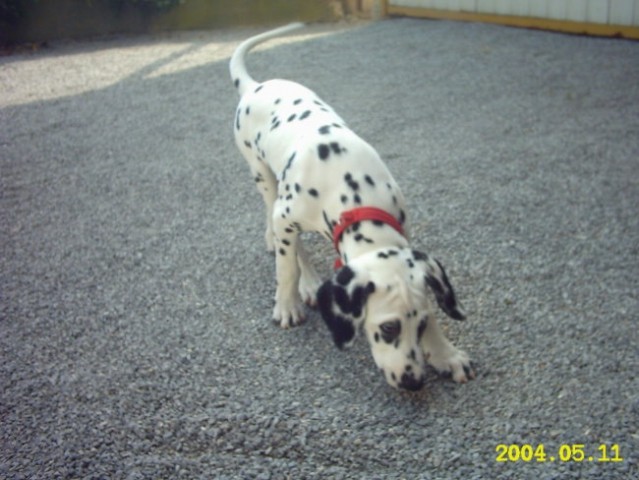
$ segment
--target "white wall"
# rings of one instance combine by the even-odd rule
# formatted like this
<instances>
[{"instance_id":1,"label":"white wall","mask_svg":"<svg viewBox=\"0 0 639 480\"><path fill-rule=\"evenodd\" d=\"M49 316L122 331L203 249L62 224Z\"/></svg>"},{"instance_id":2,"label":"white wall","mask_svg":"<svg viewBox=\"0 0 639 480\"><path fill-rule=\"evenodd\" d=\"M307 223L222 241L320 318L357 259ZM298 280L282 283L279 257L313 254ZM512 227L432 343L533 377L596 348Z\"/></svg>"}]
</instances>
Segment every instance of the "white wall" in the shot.
<instances>
[{"instance_id":1,"label":"white wall","mask_svg":"<svg viewBox=\"0 0 639 480\"><path fill-rule=\"evenodd\" d=\"M389 4L393 6L413 7L481 13L536 17L581 22L620 25L632 25L639 26L639 0L390 0Z\"/></svg>"}]
</instances>

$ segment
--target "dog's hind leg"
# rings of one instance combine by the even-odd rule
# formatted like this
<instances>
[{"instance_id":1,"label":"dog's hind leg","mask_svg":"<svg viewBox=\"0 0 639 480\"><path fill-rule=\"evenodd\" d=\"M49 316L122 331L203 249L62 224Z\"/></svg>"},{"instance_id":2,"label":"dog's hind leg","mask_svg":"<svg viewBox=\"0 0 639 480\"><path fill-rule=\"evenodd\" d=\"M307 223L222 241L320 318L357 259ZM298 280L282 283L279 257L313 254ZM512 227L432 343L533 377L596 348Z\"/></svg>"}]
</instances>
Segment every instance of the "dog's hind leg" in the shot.
<instances>
[{"instance_id":1,"label":"dog's hind leg","mask_svg":"<svg viewBox=\"0 0 639 480\"><path fill-rule=\"evenodd\" d=\"M274 204L277 198L277 181L274 175L267 165L261 162L250 162L251 172L256 185L264 201L266 212L266 225L265 236L266 248L268 252L274 252L275 248L274 240L273 221L273 214Z\"/></svg>"}]
</instances>

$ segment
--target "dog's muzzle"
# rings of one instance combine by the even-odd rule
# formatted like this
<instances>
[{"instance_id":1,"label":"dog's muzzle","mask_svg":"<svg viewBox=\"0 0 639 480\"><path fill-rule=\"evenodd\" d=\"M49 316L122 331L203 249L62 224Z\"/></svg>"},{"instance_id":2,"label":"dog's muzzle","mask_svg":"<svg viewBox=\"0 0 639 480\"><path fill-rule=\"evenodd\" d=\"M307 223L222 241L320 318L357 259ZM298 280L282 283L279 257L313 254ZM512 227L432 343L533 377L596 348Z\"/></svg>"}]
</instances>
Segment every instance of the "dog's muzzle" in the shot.
<instances>
[{"instance_id":1,"label":"dog's muzzle","mask_svg":"<svg viewBox=\"0 0 639 480\"><path fill-rule=\"evenodd\" d=\"M416 378L412 372L407 372L402 375L399 384L398 382L398 387L406 390L413 391L418 391L422 389L425 383L423 378Z\"/></svg>"}]
</instances>

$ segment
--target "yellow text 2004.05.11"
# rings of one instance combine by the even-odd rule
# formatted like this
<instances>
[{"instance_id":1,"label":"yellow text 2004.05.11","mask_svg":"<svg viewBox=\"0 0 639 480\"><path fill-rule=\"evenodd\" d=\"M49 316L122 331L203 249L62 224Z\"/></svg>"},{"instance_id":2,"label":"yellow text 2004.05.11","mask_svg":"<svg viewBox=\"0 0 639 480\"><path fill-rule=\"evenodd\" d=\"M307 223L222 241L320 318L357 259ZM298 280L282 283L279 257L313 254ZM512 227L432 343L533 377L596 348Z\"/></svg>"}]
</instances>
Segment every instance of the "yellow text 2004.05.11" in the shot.
<instances>
[{"instance_id":1,"label":"yellow text 2004.05.11","mask_svg":"<svg viewBox=\"0 0 639 480\"><path fill-rule=\"evenodd\" d=\"M546 451L544 444L533 445L529 444L498 444L496 447L496 462L536 462L540 463L547 462L597 462L602 463L623 461L618 444L606 445L608 444L601 444L588 453L584 444L563 444L551 453Z\"/></svg>"}]
</instances>

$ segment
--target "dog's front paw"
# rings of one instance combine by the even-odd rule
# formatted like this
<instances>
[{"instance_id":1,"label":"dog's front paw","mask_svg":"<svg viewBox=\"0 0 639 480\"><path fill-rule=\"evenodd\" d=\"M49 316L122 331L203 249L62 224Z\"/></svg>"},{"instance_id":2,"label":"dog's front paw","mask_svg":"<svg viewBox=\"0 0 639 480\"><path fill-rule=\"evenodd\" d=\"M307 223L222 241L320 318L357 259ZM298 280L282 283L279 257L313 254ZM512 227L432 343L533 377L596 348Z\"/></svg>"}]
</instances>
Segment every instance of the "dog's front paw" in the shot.
<instances>
[{"instance_id":1,"label":"dog's front paw","mask_svg":"<svg viewBox=\"0 0 639 480\"><path fill-rule=\"evenodd\" d=\"M277 300L273 312L273 319L278 322L279 322L281 327L286 329L292 327L300 325L304 320L304 305L300 301L286 302Z\"/></svg>"},{"instance_id":2,"label":"dog's front paw","mask_svg":"<svg viewBox=\"0 0 639 480\"><path fill-rule=\"evenodd\" d=\"M303 302L310 307L315 308L317 305L317 292L321 284L319 277L314 273L307 276L302 274L299 285L299 293Z\"/></svg>"},{"instance_id":3,"label":"dog's front paw","mask_svg":"<svg viewBox=\"0 0 639 480\"><path fill-rule=\"evenodd\" d=\"M437 354L431 353L428 362L437 370L439 374L445 377L452 377L455 382L460 383L465 383L475 378L475 374L470 359L467 354L463 351L454 347L444 352Z\"/></svg>"}]
</instances>

